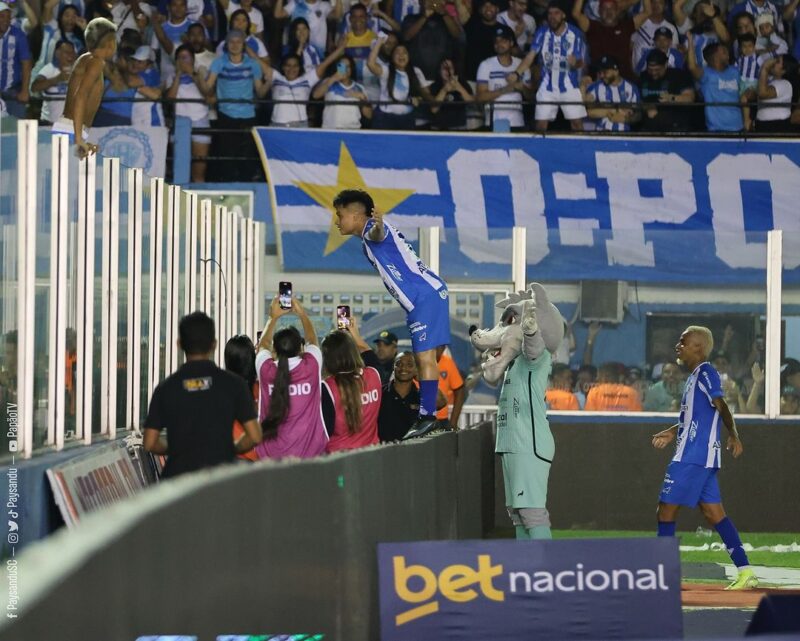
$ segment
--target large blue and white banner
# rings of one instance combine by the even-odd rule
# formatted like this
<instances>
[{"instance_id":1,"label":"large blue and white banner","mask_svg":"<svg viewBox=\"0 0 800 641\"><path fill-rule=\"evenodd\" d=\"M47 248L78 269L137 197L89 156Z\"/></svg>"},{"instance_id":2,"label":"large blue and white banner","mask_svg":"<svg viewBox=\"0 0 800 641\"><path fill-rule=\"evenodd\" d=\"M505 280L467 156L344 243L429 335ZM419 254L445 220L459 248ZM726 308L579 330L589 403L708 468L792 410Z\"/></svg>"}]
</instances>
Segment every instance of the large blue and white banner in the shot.
<instances>
[{"instance_id":1,"label":"large blue and white banner","mask_svg":"<svg viewBox=\"0 0 800 641\"><path fill-rule=\"evenodd\" d=\"M370 269L361 254L358 240L342 238L332 223L332 199L341 188L366 188L390 220L413 241L420 226L442 227L441 270L445 277L467 277L481 280L510 279L511 226L526 226L529 278L541 280L607 279L720 283L764 282L767 230L784 229L784 273L787 282L800 282L800 142L787 141L596 138L370 132L350 132L258 128L256 133L269 183L284 268L291 270L357 271Z\"/></svg>"},{"instance_id":2,"label":"large blue and white banner","mask_svg":"<svg viewBox=\"0 0 800 641\"><path fill-rule=\"evenodd\" d=\"M449 639L537 639L543 641L570 639L623 639L682 638L680 569L677 539L652 537L647 539L578 539L554 541L456 541L378 544L381 641L441 641Z\"/></svg>"}]
</instances>

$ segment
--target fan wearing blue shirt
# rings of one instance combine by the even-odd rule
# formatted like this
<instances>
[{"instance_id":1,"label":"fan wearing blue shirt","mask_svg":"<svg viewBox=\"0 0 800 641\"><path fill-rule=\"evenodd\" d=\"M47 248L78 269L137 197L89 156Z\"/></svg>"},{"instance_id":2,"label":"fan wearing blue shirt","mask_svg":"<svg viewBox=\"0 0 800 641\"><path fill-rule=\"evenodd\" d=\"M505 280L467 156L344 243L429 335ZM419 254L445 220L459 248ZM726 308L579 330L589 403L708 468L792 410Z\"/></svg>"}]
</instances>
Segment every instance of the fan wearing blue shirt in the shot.
<instances>
[{"instance_id":1,"label":"fan wearing blue shirt","mask_svg":"<svg viewBox=\"0 0 800 641\"><path fill-rule=\"evenodd\" d=\"M742 130L744 126L742 110L739 104L740 98L739 71L737 67L730 64L730 57L727 47L718 41L706 46L703 50L703 56L708 66L698 64L692 32L687 35L688 41L688 68L698 84L706 104L705 109L706 126L709 131L726 131L737 132ZM707 103L732 103L728 105L716 105Z\"/></svg>"},{"instance_id":2,"label":"fan wearing blue shirt","mask_svg":"<svg viewBox=\"0 0 800 641\"><path fill-rule=\"evenodd\" d=\"M12 18L11 6L5 2L0 1L0 93L7 92L8 94L6 106L9 114L18 118L24 118L29 95L32 67L32 58L27 37L21 29L11 24Z\"/></svg>"},{"instance_id":3,"label":"fan wearing blue shirt","mask_svg":"<svg viewBox=\"0 0 800 641\"><path fill-rule=\"evenodd\" d=\"M707 327L689 326L682 334L675 348L678 359L691 372L684 386L679 423L653 436L652 444L658 449L663 449L677 436L676 451L667 469L658 505L658 536L675 536L677 515L680 506L699 507L704 517L717 531L738 570L738 577L725 589L738 590L753 588L758 585L758 580L750 566L737 529L723 508L717 477L721 462L720 422L724 423L729 433L725 447L736 459L742 454L743 448L732 414L724 399L719 373L707 360L713 348L713 335Z\"/></svg>"},{"instance_id":4,"label":"fan wearing blue shirt","mask_svg":"<svg viewBox=\"0 0 800 641\"><path fill-rule=\"evenodd\" d=\"M419 416L403 439L423 436L441 426L436 416L439 375L436 347L449 345L450 339L448 292L446 284L422 262L398 230L383 220L383 214L377 211L372 197L364 190L350 189L339 192L333 202L336 224L343 236L361 236L364 254L381 277L387 290L405 310L415 358L418 366L420 399Z\"/></svg>"}]
</instances>

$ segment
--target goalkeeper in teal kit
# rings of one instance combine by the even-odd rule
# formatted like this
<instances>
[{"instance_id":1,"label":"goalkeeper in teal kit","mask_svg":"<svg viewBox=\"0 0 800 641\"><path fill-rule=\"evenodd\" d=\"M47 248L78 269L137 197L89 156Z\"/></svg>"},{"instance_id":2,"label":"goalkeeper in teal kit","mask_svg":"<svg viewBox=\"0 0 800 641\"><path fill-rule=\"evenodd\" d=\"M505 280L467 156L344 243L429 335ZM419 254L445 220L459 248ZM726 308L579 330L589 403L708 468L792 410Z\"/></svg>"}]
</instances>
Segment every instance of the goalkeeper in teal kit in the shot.
<instances>
[{"instance_id":1,"label":"goalkeeper in teal kit","mask_svg":"<svg viewBox=\"0 0 800 641\"><path fill-rule=\"evenodd\" d=\"M491 384L502 381L501 395L498 402L496 452L501 455L507 509L515 527L518 539L551 539L549 514L546 505L549 473L555 450L554 441L546 415L545 393L552 362L551 353L559 347L564 335L563 317L549 300L543 286L532 282L528 291L514 294L497 305L505 308L499 324L491 330L477 330L471 333L471 343L486 354L482 368L484 378Z\"/></svg>"}]
</instances>

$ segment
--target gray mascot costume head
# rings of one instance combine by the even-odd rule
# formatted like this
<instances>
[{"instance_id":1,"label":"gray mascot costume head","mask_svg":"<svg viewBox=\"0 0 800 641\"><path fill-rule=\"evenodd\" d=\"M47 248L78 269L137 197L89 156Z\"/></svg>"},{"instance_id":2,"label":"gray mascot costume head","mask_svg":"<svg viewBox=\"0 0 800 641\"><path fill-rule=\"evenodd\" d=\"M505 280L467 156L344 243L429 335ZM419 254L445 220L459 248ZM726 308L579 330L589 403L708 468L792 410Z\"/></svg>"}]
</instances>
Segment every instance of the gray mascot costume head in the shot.
<instances>
[{"instance_id":1,"label":"gray mascot costume head","mask_svg":"<svg viewBox=\"0 0 800 641\"><path fill-rule=\"evenodd\" d=\"M496 305L504 310L500 321L494 328L474 331L471 335L472 346L482 351L482 373L485 380L493 386L502 380L503 385L498 403L496 452L501 455L507 508L519 539L551 538L549 513L546 508L547 483L555 446L546 415L545 392L552 361L551 353L557 350L564 337L564 320L557 308L551 303L543 286L532 282L527 290L512 294Z\"/></svg>"}]
</instances>

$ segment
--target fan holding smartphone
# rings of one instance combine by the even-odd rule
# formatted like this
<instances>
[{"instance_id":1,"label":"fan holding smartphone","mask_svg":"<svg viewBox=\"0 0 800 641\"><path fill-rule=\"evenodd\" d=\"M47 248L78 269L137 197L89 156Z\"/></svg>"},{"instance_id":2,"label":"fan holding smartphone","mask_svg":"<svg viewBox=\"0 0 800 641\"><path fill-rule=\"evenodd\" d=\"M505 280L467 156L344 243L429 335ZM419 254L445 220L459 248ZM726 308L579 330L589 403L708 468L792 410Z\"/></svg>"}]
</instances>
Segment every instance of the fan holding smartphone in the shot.
<instances>
[{"instance_id":1,"label":"fan holding smartphone","mask_svg":"<svg viewBox=\"0 0 800 641\"><path fill-rule=\"evenodd\" d=\"M279 294L278 299L280 308L285 310L292 309L292 297L293 293L292 288L292 283L281 281L279 284Z\"/></svg>"}]
</instances>

